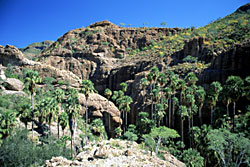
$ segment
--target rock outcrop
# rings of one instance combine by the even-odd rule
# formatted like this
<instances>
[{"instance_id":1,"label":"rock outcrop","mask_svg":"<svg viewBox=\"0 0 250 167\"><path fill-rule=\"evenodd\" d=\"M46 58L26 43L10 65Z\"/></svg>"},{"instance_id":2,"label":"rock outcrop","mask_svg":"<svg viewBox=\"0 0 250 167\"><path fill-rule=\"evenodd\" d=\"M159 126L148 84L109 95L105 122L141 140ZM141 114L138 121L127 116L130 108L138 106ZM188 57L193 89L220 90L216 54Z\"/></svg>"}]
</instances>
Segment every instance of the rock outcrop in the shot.
<instances>
[{"instance_id":1,"label":"rock outcrop","mask_svg":"<svg viewBox=\"0 0 250 167\"><path fill-rule=\"evenodd\" d=\"M232 46L232 48L228 50L223 52L219 55L214 58L211 62L211 66L200 75L199 80L200 83L210 83L214 81L218 81L222 83L224 83L228 76L233 75L237 75L243 78L250 75L249 65L250 59L250 40L247 41L241 44L237 44Z\"/></svg>"},{"instance_id":2,"label":"rock outcrop","mask_svg":"<svg viewBox=\"0 0 250 167\"><path fill-rule=\"evenodd\" d=\"M93 81L97 90L102 93L106 87L108 87L111 71L118 70L121 68L127 69L125 66L130 66L129 70L135 68L139 71L142 71L143 67L139 69L137 67L144 63L136 59L132 62L126 62L122 59L127 56L131 51L139 48L140 49L153 43L162 40L163 36L171 35L183 31L183 29L173 28L125 28L117 26L107 21L101 21L93 24L86 28L82 28L69 31L61 37L49 47L42 52L41 61L47 64L62 70L70 71L82 79L89 79ZM131 72L130 71L123 72L127 74Z\"/></svg>"},{"instance_id":3,"label":"rock outcrop","mask_svg":"<svg viewBox=\"0 0 250 167\"><path fill-rule=\"evenodd\" d=\"M4 47L0 45L0 64L6 67L9 65L14 66L19 69L22 69L27 68L32 69L38 71L40 75L42 78L47 77L53 77L57 79L58 81L61 80L68 81L72 86L79 87L80 81L79 77L71 72L69 71L64 70L60 70L52 66L38 62L33 61L26 58L25 57L20 50L19 50L15 47L10 45L6 45L6 47Z\"/></svg>"},{"instance_id":4,"label":"rock outcrop","mask_svg":"<svg viewBox=\"0 0 250 167\"><path fill-rule=\"evenodd\" d=\"M148 151L143 150L139 148L138 144L134 142L115 140L112 139L108 141L102 141L101 143L95 144L93 143L83 148L84 152L79 153L76 157L74 161L68 160L62 157L54 157L50 160L47 160L45 164L46 167L74 166L92 167L103 166L107 166L120 167L124 166L137 167L160 167L164 166L169 167L185 167L186 165L178 160L174 157L169 154L165 154L166 161L159 159L153 152L152 154Z\"/></svg>"},{"instance_id":5,"label":"rock outcrop","mask_svg":"<svg viewBox=\"0 0 250 167\"><path fill-rule=\"evenodd\" d=\"M121 125L122 124L122 120L120 118L120 112L116 106L111 102L102 96L96 93L91 93L89 96L87 102L85 97L83 94L79 94L79 97L80 103L83 107L82 112L79 114L84 115L85 115L85 107L89 108L88 109L88 118L92 119L92 120L96 118L100 118L102 119L107 132L108 132L109 137L114 137L115 135L114 129L115 130L119 125L119 121Z\"/></svg>"}]
</instances>

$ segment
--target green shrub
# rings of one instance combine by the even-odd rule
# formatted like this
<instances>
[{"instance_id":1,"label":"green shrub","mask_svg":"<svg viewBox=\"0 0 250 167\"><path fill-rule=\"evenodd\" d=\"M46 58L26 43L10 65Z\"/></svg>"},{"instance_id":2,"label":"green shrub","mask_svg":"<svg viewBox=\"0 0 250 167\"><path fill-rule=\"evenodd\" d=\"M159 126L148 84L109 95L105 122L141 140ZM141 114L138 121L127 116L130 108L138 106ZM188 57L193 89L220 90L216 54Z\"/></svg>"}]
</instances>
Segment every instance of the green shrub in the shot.
<instances>
[{"instance_id":1,"label":"green shrub","mask_svg":"<svg viewBox=\"0 0 250 167\"><path fill-rule=\"evenodd\" d=\"M28 137L28 131L26 130L18 130L6 139L0 147L0 163L2 167L18 166L19 167L40 166L44 164L45 160L49 160L50 159L54 156L63 156L68 158L70 157L69 153L71 152L63 149L60 145L56 143L54 139L50 138L46 139L48 144L39 145L35 145Z\"/></svg>"}]
</instances>

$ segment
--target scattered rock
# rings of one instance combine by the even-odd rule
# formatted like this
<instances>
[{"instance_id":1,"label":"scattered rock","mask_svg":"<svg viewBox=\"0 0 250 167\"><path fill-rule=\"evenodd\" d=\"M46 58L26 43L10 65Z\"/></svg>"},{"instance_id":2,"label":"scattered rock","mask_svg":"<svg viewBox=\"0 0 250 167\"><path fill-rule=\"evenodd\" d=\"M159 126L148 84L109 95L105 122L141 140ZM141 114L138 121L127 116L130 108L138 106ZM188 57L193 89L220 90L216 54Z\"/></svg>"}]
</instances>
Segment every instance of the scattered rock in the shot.
<instances>
[{"instance_id":1,"label":"scattered rock","mask_svg":"<svg viewBox=\"0 0 250 167\"><path fill-rule=\"evenodd\" d=\"M150 152L143 150L139 148L137 143L133 142L129 142L131 147L127 147L128 141L120 140L114 140L112 139L108 141L102 141L98 144L92 143L82 149L87 151L82 152L76 156L76 160L72 161L66 159L62 157L54 157L50 160L47 160L45 164L46 167L65 166L65 165L70 166L78 165L84 167L96 167L101 166L106 167L122 167L126 166L133 167L160 167L164 166L171 167L185 167L185 165L181 162L176 159L172 158L172 155L166 155L166 157L171 156L170 161L166 161L159 159L153 152L152 157Z\"/></svg>"}]
</instances>

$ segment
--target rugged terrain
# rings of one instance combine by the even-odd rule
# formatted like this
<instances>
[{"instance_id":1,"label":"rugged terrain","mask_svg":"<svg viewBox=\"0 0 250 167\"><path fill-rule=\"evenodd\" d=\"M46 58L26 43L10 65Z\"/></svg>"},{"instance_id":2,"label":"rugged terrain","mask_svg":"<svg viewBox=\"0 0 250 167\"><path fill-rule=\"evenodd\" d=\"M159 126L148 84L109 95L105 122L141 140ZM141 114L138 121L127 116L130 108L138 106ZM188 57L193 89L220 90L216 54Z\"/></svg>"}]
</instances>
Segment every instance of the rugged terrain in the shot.
<instances>
[{"instance_id":1,"label":"rugged terrain","mask_svg":"<svg viewBox=\"0 0 250 167\"><path fill-rule=\"evenodd\" d=\"M48 41L40 44L34 44L20 50L13 46L8 45L4 46L0 46L0 64L4 67L0 67L2 79L9 90L3 90L3 92L12 93L22 92L23 86L14 86L18 81L4 77L3 70L12 66L15 72L19 72L23 69L27 68L35 70L39 72L42 78L49 77L55 78L54 86L64 88L66 84L59 84L63 82L74 88L79 89L82 80L89 79L94 83L95 87L99 94L91 94L89 98L91 102L87 103L84 95L80 94L81 114L84 115L86 105L89 109L89 114L90 118L102 118L105 128L108 124L107 120L111 115L111 127L107 131L110 138L115 136L114 130L123 121L119 119L121 112L114 104L104 97L104 91L107 87L113 91L121 88L120 83L125 82L129 85L126 94L132 97L131 111L128 115L128 123L136 124L139 113L143 108L145 112L150 110L150 103L144 100L144 93L140 83L141 79L146 77L152 67L155 66L161 71L166 72L172 70L184 77L190 71L196 73L199 79L198 83L206 88L213 81L219 81L223 84L229 75L238 75L244 78L250 74L249 66L250 60L250 4L246 4L232 14L200 28L188 28L184 29L178 28L150 28L146 27L138 28L132 28L120 27L108 21L102 21L92 24L85 28L81 28L69 31L53 43ZM117 157L109 157L114 161L99 159L92 162L86 162L86 157L82 163L78 159L75 161L68 161L62 158L54 158L46 163L47 166L66 165L83 165L95 163L112 163L118 161L123 161L125 150L122 150ZM148 162L148 165L166 165L166 162L160 161ZM195 58L195 61L187 61L184 59L190 56ZM129 158L139 158L133 155L135 150L131 150L132 154ZM93 156L92 149L88 154L84 156ZM137 160L141 162L143 158ZM1 86L0 89L6 89Z\"/></svg>"}]
</instances>

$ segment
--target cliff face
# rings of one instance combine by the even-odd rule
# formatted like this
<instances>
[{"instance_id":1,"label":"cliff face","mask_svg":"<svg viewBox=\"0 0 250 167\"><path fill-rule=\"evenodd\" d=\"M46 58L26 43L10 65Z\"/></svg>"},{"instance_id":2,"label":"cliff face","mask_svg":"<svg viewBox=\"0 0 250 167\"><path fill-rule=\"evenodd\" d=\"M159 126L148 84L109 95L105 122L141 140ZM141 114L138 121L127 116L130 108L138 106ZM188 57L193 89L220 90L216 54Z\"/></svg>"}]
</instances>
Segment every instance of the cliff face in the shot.
<instances>
[{"instance_id":1,"label":"cliff face","mask_svg":"<svg viewBox=\"0 0 250 167\"><path fill-rule=\"evenodd\" d=\"M173 29L167 28L125 28L119 27L107 21L103 21L101 22L95 23L86 28L76 29L68 32L49 47L42 52L41 61L45 64L50 65L59 69L70 71L82 79L89 79L93 81L98 91L102 92L110 84L114 82L117 83L132 79L135 73L143 71L149 60L137 60L129 62L124 60L124 57L128 56L132 50L139 49L150 45L154 42L160 41L162 37L170 34L172 35L183 30L177 28ZM116 87L115 85L110 87Z\"/></svg>"},{"instance_id":2,"label":"cliff face","mask_svg":"<svg viewBox=\"0 0 250 167\"><path fill-rule=\"evenodd\" d=\"M213 81L219 81L223 83L227 78L228 76L233 75L237 75L242 77L243 78L250 75L249 65L250 61L250 42L249 40L241 44L237 44L235 45L230 49L222 53L214 58L211 63L211 66L200 75L200 82L203 83L210 83Z\"/></svg>"}]
</instances>

